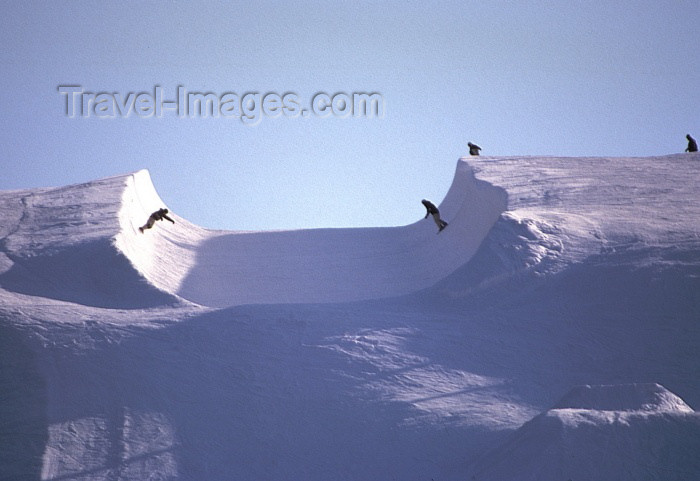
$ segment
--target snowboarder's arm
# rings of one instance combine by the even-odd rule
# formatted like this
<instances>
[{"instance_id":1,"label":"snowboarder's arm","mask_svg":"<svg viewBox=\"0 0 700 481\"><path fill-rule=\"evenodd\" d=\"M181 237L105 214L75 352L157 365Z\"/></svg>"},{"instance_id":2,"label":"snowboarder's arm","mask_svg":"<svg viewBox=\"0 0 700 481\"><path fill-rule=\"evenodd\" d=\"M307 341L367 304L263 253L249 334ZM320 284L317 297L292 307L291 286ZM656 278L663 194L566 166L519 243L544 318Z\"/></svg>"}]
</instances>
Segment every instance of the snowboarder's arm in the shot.
<instances>
[{"instance_id":1,"label":"snowboarder's arm","mask_svg":"<svg viewBox=\"0 0 700 481\"><path fill-rule=\"evenodd\" d=\"M173 219L172 219L168 216L164 214L163 217L164 218L168 220L169 221L174 224L175 223Z\"/></svg>"}]
</instances>

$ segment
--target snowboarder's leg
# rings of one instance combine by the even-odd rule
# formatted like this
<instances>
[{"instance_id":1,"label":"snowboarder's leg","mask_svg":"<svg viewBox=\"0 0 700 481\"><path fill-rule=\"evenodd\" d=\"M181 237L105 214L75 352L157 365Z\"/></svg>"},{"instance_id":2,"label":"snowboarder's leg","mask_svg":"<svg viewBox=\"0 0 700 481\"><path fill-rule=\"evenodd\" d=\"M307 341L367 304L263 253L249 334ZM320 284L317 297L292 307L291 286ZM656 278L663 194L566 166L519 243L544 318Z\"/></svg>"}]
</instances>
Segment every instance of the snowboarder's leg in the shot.
<instances>
[{"instance_id":1,"label":"snowboarder's leg","mask_svg":"<svg viewBox=\"0 0 700 481\"><path fill-rule=\"evenodd\" d=\"M142 233L147 229L151 229L153 226L155 222L155 218L151 217L150 216L147 222L144 226L140 227L139 229Z\"/></svg>"},{"instance_id":2,"label":"snowboarder's leg","mask_svg":"<svg viewBox=\"0 0 700 481\"><path fill-rule=\"evenodd\" d=\"M433 213L435 214L432 214L434 221L439 229L441 230L441 222L442 222L438 213Z\"/></svg>"},{"instance_id":3,"label":"snowboarder's leg","mask_svg":"<svg viewBox=\"0 0 700 481\"><path fill-rule=\"evenodd\" d=\"M448 226L448 223L441 219L439 213L435 213L434 215L433 213L433 218L439 230L439 232L443 230L444 228Z\"/></svg>"}]
</instances>

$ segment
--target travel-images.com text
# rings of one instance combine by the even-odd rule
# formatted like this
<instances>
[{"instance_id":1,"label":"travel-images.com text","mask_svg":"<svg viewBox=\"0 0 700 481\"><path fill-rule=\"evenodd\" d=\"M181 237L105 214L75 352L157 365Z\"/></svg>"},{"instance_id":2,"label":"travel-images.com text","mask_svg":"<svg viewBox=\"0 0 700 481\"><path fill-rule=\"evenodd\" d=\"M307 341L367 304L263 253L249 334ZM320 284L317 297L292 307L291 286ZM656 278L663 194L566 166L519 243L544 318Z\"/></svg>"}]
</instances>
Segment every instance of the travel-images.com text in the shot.
<instances>
[{"instance_id":1,"label":"travel-images.com text","mask_svg":"<svg viewBox=\"0 0 700 481\"><path fill-rule=\"evenodd\" d=\"M303 103L298 93L288 92L281 95L273 92L264 93L250 92L241 96L232 92L226 92L220 95L212 92L190 92L183 86L177 86L175 99L167 98L163 88L155 85L152 92L129 92L124 95L118 92L96 92L86 91L81 85L60 85L57 90L64 99L64 114L71 118L87 118L92 117L105 118L128 117L133 114L139 117L162 117L172 115L182 118L237 118L247 125L255 125L264 117L274 118L282 116L290 118L313 116L323 118L331 117L342 118L382 118L384 114L384 99L380 93L337 93L330 95L324 92L316 93L312 97L308 107L302 107Z\"/></svg>"}]
</instances>

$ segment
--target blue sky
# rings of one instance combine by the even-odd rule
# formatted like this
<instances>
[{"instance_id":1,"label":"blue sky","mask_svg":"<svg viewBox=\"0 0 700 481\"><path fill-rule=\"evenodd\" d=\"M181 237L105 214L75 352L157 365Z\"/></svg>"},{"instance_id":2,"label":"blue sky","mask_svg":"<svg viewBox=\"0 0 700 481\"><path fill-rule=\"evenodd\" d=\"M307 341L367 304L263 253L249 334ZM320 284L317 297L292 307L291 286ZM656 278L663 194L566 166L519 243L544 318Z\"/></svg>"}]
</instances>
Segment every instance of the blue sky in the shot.
<instances>
[{"instance_id":1,"label":"blue sky","mask_svg":"<svg viewBox=\"0 0 700 481\"><path fill-rule=\"evenodd\" d=\"M556 1L362 2L210 2L158 1L94 2L61 0L54 2L13 2L5 7L0 24L0 68L3 73L0 112L3 116L0 190L75 183L148 168L160 195L173 211L205 227L231 229L264 229L403 225L423 217L422 197L439 202L449 188L457 159L466 154L468 140L481 145L483 155L639 156L683 152L687 132L700 139L700 1ZM383 117L264 117L252 127L234 118L160 116L68 117L60 85L78 85L87 92L127 95L162 87L168 100L175 99L178 85L194 93L294 93L306 108L316 93L380 93L385 104Z\"/></svg>"}]
</instances>

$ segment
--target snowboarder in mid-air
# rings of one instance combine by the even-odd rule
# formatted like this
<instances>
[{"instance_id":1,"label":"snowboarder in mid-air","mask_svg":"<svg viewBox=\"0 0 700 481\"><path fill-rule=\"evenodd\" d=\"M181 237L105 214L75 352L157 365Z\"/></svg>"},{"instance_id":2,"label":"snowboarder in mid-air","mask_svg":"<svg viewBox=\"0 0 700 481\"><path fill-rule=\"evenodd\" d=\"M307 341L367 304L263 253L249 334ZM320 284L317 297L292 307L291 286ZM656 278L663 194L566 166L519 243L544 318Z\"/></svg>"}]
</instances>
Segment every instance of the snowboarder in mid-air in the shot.
<instances>
[{"instance_id":1,"label":"snowboarder in mid-air","mask_svg":"<svg viewBox=\"0 0 700 481\"><path fill-rule=\"evenodd\" d=\"M430 215L432 215L435 222L438 227L440 232L446 227L448 226L448 223L441 219L439 211L437 207L428 200L423 199L421 202L426 207L427 212L424 218L426 218Z\"/></svg>"},{"instance_id":2,"label":"snowboarder in mid-air","mask_svg":"<svg viewBox=\"0 0 700 481\"><path fill-rule=\"evenodd\" d=\"M697 152L698 148L696 140L689 134L687 134L686 137L688 141L688 146L685 151L686 152Z\"/></svg>"},{"instance_id":3,"label":"snowboarder in mid-air","mask_svg":"<svg viewBox=\"0 0 700 481\"><path fill-rule=\"evenodd\" d=\"M168 216L169 210L164 208L162 208L157 211L153 212L148 219L145 225L139 228L139 230L142 234L147 229L151 229L156 221L163 220L167 220L174 224L174 220Z\"/></svg>"},{"instance_id":4,"label":"snowboarder in mid-air","mask_svg":"<svg viewBox=\"0 0 700 481\"><path fill-rule=\"evenodd\" d=\"M470 155L475 156L479 156L481 148L477 145L470 142L468 142L469 152Z\"/></svg>"}]
</instances>

